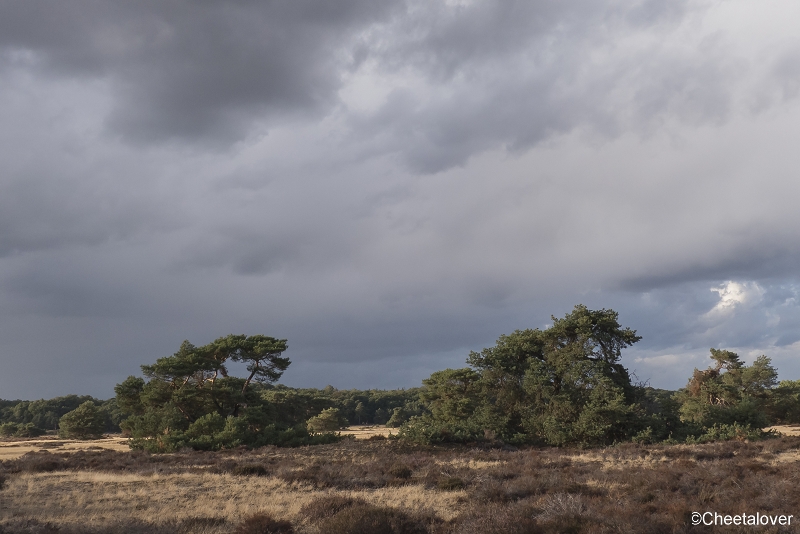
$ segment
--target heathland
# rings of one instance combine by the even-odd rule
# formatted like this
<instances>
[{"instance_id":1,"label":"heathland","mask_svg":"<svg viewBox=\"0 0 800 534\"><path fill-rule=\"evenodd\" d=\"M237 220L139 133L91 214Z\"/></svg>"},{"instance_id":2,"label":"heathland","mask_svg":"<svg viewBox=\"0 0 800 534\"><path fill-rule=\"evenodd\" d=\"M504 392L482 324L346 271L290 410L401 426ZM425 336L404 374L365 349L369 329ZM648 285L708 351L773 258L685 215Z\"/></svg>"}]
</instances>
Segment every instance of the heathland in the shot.
<instances>
[{"instance_id":1,"label":"heathland","mask_svg":"<svg viewBox=\"0 0 800 534\"><path fill-rule=\"evenodd\" d=\"M754 442L732 441L690 445L656 445L628 444L585 450L581 449L443 446L424 446L394 439L344 440L333 444L292 448L269 447L220 451L183 451L161 455L140 451L87 450L69 453L34 452L1 464L5 485L0 494L1 532L124 533L398 533L507 534L545 532L628 533L712 531L691 524L691 513L711 511L723 514L795 514L800 500L800 437L786 437ZM794 532L794 526L760 528L764 532ZM752 527L730 527L728 531L752 531Z\"/></svg>"},{"instance_id":2,"label":"heathland","mask_svg":"<svg viewBox=\"0 0 800 534\"><path fill-rule=\"evenodd\" d=\"M288 388L276 383L289 365L287 340L261 335L227 335L201 347L185 341L176 353L141 366L143 377L130 376L115 386L116 397L107 401L73 395L40 401L0 401L0 436L10 441L0 447L0 534L22 532L105 533L117 532L300 533L667 532L702 531L705 527L692 525L693 513L790 515L800 504L795 482L800 478L800 437L791 436L800 422L800 381L782 380L766 354L747 364L733 351L711 348L709 368L695 369L682 390L669 391L634 382L620 359L622 350L641 340L634 330L621 326L614 310L590 310L580 305L545 329L519 330L499 338L496 345L468 355L466 368L436 371L417 388L391 391ZM359 441L341 431L349 425L386 425L380 435ZM230 361L245 364L247 377L235 377L227 371ZM779 522L762 528L766 532L793 531L794 525ZM109 432L122 432L122 438L102 438ZM46 433L51 440L30 441Z\"/></svg>"}]
</instances>

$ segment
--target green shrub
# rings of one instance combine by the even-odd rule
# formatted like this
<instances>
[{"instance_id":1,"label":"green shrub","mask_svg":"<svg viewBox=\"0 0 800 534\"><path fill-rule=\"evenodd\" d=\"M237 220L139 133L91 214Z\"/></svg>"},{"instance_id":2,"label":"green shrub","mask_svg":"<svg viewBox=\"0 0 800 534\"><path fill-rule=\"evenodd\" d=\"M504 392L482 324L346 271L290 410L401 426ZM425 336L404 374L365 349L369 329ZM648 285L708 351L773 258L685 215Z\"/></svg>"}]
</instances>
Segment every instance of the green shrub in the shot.
<instances>
[{"instance_id":1,"label":"green shrub","mask_svg":"<svg viewBox=\"0 0 800 534\"><path fill-rule=\"evenodd\" d=\"M754 428L748 425L742 425L737 422L732 424L715 424L711 427L706 429L704 433L698 436L690 436L686 438L686 443L691 444L733 440L742 441L748 440L752 441L775 437L778 435L775 431L763 431L759 428Z\"/></svg>"},{"instance_id":2,"label":"green shrub","mask_svg":"<svg viewBox=\"0 0 800 534\"><path fill-rule=\"evenodd\" d=\"M0 437L36 437L45 434L45 430L37 427L32 423L23 424L19 423L10 422L0 425Z\"/></svg>"},{"instance_id":3,"label":"green shrub","mask_svg":"<svg viewBox=\"0 0 800 534\"><path fill-rule=\"evenodd\" d=\"M15 436L20 437L29 437L27 438L37 437L45 434L47 432L45 430L37 427L32 423L28 423L21 426L15 434Z\"/></svg>"},{"instance_id":4,"label":"green shrub","mask_svg":"<svg viewBox=\"0 0 800 534\"><path fill-rule=\"evenodd\" d=\"M386 426L396 428L400 427L404 423L410 418L404 409L400 407L395 407L390 418L386 423Z\"/></svg>"},{"instance_id":5,"label":"green shrub","mask_svg":"<svg viewBox=\"0 0 800 534\"><path fill-rule=\"evenodd\" d=\"M59 421L59 436L68 439L96 439L101 438L105 428L105 414L91 401L86 401L74 410L63 415Z\"/></svg>"},{"instance_id":6,"label":"green shrub","mask_svg":"<svg viewBox=\"0 0 800 534\"><path fill-rule=\"evenodd\" d=\"M421 444L433 444L446 442L461 443L468 443L483 440L484 430L470 420L458 421L439 421L429 415L413 417L401 426L398 433L398 438Z\"/></svg>"},{"instance_id":7,"label":"green shrub","mask_svg":"<svg viewBox=\"0 0 800 534\"><path fill-rule=\"evenodd\" d=\"M308 430L315 433L334 432L347 425L347 421L343 418L338 409L334 408L327 408L318 415L309 419L307 423Z\"/></svg>"},{"instance_id":8,"label":"green shrub","mask_svg":"<svg viewBox=\"0 0 800 534\"><path fill-rule=\"evenodd\" d=\"M0 424L0 437L12 437L17 431L19 426L17 423L9 422L7 423Z\"/></svg>"}]
</instances>

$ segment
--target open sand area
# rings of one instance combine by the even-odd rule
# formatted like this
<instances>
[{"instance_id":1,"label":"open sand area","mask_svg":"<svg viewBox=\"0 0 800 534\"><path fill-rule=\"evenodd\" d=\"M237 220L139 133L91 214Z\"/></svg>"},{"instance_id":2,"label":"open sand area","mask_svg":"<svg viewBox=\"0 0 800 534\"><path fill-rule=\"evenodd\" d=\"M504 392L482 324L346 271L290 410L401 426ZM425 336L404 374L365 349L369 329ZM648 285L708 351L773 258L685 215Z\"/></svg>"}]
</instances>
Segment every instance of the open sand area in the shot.
<instances>
[{"instance_id":1,"label":"open sand area","mask_svg":"<svg viewBox=\"0 0 800 534\"><path fill-rule=\"evenodd\" d=\"M43 436L33 439L15 439L0 441L0 460L11 460L33 451L66 452L71 452L79 450L104 450L129 451L128 440L118 435L109 435L102 439L85 441L61 439L55 436Z\"/></svg>"},{"instance_id":2,"label":"open sand area","mask_svg":"<svg viewBox=\"0 0 800 534\"><path fill-rule=\"evenodd\" d=\"M80 450L105 450L126 451L130 450L128 446L128 439L118 435L108 435L101 439L84 441L60 439L56 436L43 436L32 439L12 439L0 441L0 460L12 460L32 451L67 452L72 452ZM397 434L397 429L381 426L351 426L341 431L342 435L350 435L357 439L367 439L374 436L382 436L387 437L391 434Z\"/></svg>"}]
</instances>

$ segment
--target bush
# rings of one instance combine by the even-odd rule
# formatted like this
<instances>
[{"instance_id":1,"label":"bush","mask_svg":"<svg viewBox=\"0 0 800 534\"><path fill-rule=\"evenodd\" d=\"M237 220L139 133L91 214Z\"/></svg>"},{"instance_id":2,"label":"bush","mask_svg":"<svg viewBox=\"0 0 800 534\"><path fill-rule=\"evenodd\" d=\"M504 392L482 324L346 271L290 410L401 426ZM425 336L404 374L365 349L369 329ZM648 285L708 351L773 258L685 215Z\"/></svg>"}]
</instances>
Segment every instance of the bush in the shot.
<instances>
[{"instance_id":1,"label":"bush","mask_svg":"<svg viewBox=\"0 0 800 534\"><path fill-rule=\"evenodd\" d=\"M355 506L347 508L324 521L320 525L320 531L329 534L427 534L428 530L423 521L414 518L396 509L385 507L377 507L369 506Z\"/></svg>"},{"instance_id":2,"label":"bush","mask_svg":"<svg viewBox=\"0 0 800 534\"><path fill-rule=\"evenodd\" d=\"M332 495L319 498L311 502L304 505L300 510L300 514L312 521L315 522L330 518L342 511L353 506L368 506L366 502L355 498Z\"/></svg>"},{"instance_id":3,"label":"bush","mask_svg":"<svg viewBox=\"0 0 800 534\"><path fill-rule=\"evenodd\" d=\"M544 529L537 529L537 523L534 517L537 511L528 507L510 507L494 505L479 508L475 508L459 517L459 534L527 534L533 532L544 532Z\"/></svg>"},{"instance_id":4,"label":"bush","mask_svg":"<svg viewBox=\"0 0 800 534\"><path fill-rule=\"evenodd\" d=\"M400 407L395 407L392 414L385 426L396 428L400 427L404 423L409 419L409 416L404 409Z\"/></svg>"},{"instance_id":5,"label":"bush","mask_svg":"<svg viewBox=\"0 0 800 534\"><path fill-rule=\"evenodd\" d=\"M469 420L459 421L442 421L436 420L430 415L413 417L401 426L398 435L401 439L425 445L447 442L458 443L469 443L483 440L484 430Z\"/></svg>"},{"instance_id":6,"label":"bush","mask_svg":"<svg viewBox=\"0 0 800 534\"><path fill-rule=\"evenodd\" d=\"M263 513L257 513L244 520L235 530L233 534L293 534L294 530L290 522L282 520L275 520L270 515Z\"/></svg>"},{"instance_id":7,"label":"bush","mask_svg":"<svg viewBox=\"0 0 800 534\"><path fill-rule=\"evenodd\" d=\"M14 436L18 428L18 423L9 422L9 423L0 424L0 437L10 437Z\"/></svg>"},{"instance_id":8,"label":"bush","mask_svg":"<svg viewBox=\"0 0 800 534\"><path fill-rule=\"evenodd\" d=\"M227 521L224 517L190 517L179 522L177 526L177 534L192 534L211 531L214 532L216 528L223 527L226 525Z\"/></svg>"},{"instance_id":9,"label":"bush","mask_svg":"<svg viewBox=\"0 0 800 534\"><path fill-rule=\"evenodd\" d=\"M436 485L437 489L445 491L454 491L458 490L463 489L465 485L462 479L455 477L443 477L438 479Z\"/></svg>"},{"instance_id":10,"label":"bush","mask_svg":"<svg viewBox=\"0 0 800 534\"><path fill-rule=\"evenodd\" d=\"M64 460L61 458L48 452L37 452L33 451L25 454L13 462L15 470L27 472L51 472L64 468Z\"/></svg>"},{"instance_id":11,"label":"bush","mask_svg":"<svg viewBox=\"0 0 800 534\"><path fill-rule=\"evenodd\" d=\"M737 422L732 424L715 424L711 427L706 429L705 433L697 437L691 436L687 437L686 441L688 444L699 443L704 443L733 440L741 441L750 440L757 440L774 437L778 435L775 431L764 432L759 428L754 428L748 425L742 425Z\"/></svg>"},{"instance_id":12,"label":"bush","mask_svg":"<svg viewBox=\"0 0 800 534\"><path fill-rule=\"evenodd\" d=\"M105 414L91 401L86 401L74 410L63 415L59 421L59 436L63 438L72 439L96 439L101 438L105 428Z\"/></svg>"},{"instance_id":13,"label":"bush","mask_svg":"<svg viewBox=\"0 0 800 534\"><path fill-rule=\"evenodd\" d=\"M249 465L238 465L232 469L231 474L238 476L268 476L268 471L263 465L251 464Z\"/></svg>"},{"instance_id":14,"label":"bush","mask_svg":"<svg viewBox=\"0 0 800 534\"><path fill-rule=\"evenodd\" d=\"M37 427L32 423L23 424L10 422L0 425L0 436L5 437L37 437L45 434L45 430Z\"/></svg>"},{"instance_id":15,"label":"bush","mask_svg":"<svg viewBox=\"0 0 800 534\"><path fill-rule=\"evenodd\" d=\"M312 432L334 432L346 426L347 422L341 415L338 409L334 408L327 408L318 415L309 419L307 423L308 430Z\"/></svg>"},{"instance_id":16,"label":"bush","mask_svg":"<svg viewBox=\"0 0 800 534\"><path fill-rule=\"evenodd\" d=\"M392 476L399 479L407 479L411 478L412 474L412 470L408 467L404 465L400 464L394 464L389 468L388 473Z\"/></svg>"}]
</instances>

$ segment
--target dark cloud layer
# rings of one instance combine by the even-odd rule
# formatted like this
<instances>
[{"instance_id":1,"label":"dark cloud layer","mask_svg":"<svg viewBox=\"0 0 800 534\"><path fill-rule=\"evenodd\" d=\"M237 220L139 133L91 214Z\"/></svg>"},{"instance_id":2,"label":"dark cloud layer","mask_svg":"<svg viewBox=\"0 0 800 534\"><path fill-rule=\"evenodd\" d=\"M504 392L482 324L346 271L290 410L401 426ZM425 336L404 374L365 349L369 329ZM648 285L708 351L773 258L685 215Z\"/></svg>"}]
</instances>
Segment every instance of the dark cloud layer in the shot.
<instances>
[{"instance_id":1,"label":"dark cloud layer","mask_svg":"<svg viewBox=\"0 0 800 534\"><path fill-rule=\"evenodd\" d=\"M0 8L0 362L0 398L48 396L73 392L110 396L114 383L188 339L201 344L226 333L262 333L288 338L292 363L285 380L294 385L369 387L413 386L434 369L462 365L468 353L517 328L543 327L578 303L620 310L622 320L645 337L624 361L655 386L679 387L712 346L733 348L749 359L767 351L785 378L797 378L800 322L798 303L798 167L800 43L790 23L794 8L778 3L756 8L745 2L564 1L538 2L339 0L323 4L302 1L62 3L6 2Z\"/></svg>"},{"instance_id":2,"label":"dark cloud layer","mask_svg":"<svg viewBox=\"0 0 800 534\"><path fill-rule=\"evenodd\" d=\"M100 78L110 81L115 102L107 121L111 129L131 141L150 144L173 139L235 142L250 132L254 116L282 115L315 110L330 105L339 86L339 70L347 66L354 33L390 16L397 6L397 2L351 0L320 3L304 1L244 2L132 2L110 3L91 1L48 5L23 1L6 4L0 24L0 40L9 63L26 63L43 75ZM24 50L32 55L13 54Z\"/></svg>"}]
</instances>

